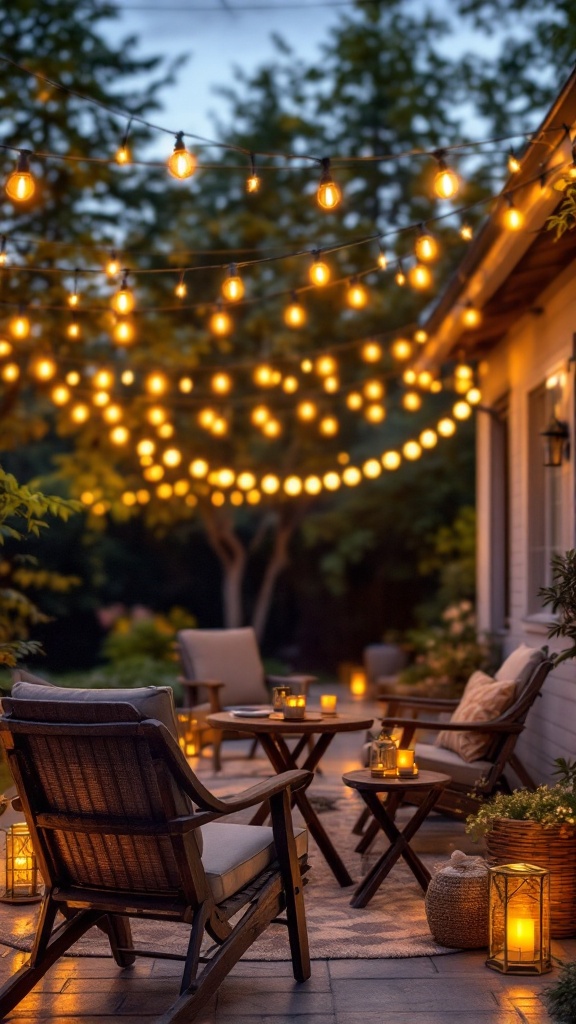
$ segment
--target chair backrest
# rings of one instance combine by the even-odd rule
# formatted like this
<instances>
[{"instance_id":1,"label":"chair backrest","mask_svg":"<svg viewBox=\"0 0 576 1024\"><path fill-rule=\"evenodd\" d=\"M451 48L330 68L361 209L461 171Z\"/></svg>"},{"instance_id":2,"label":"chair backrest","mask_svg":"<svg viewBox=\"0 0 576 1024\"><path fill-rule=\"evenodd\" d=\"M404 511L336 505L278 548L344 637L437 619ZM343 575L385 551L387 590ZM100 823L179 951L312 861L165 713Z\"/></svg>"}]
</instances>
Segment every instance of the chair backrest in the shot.
<instances>
[{"instance_id":1,"label":"chair backrest","mask_svg":"<svg viewBox=\"0 0 576 1024\"><path fill-rule=\"evenodd\" d=\"M524 725L528 714L538 696L540 696L542 687L554 664L548 656L548 648L529 648L522 645L507 658L495 675L495 679L499 681L510 677L517 681L515 701L495 720ZM519 733L508 734L504 733L494 736L486 758L496 763L500 763L508 758L515 747Z\"/></svg>"},{"instance_id":2,"label":"chair backrest","mask_svg":"<svg viewBox=\"0 0 576 1024\"><path fill-rule=\"evenodd\" d=\"M179 909L200 902L204 880L196 829L183 836L176 823L184 817L207 817L193 808L194 777L174 740L162 723L147 719L129 703L6 698L0 724L0 735L6 749L47 887L69 893L85 889L103 894L117 892L139 904L169 905L177 918Z\"/></svg>"},{"instance_id":3,"label":"chair backrest","mask_svg":"<svg viewBox=\"0 0 576 1024\"><path fill-rule=\"evenodd\" d=\"M266 686L264 671L254 631L250 626L236 629L219 629L209 630L187 629L178 632L177 641L185 677L192 681L213 680L222 682L224 686L220 693L219 699L222 707L244 704L265 703L270 699Z\"/></svg>"}]
</instances>

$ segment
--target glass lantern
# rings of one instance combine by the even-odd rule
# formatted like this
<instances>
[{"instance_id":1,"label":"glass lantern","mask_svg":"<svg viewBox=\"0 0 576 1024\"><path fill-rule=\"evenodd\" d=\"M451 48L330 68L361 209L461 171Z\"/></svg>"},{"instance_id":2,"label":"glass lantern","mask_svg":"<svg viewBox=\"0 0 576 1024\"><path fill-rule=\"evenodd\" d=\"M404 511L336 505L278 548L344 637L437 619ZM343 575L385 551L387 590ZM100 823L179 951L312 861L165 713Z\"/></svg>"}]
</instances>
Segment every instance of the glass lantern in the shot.
<instances>
[{"instance_id":1,"label":"glass lantern","mask_svg":"<svg viewBox=\"0 0 576 1024\"><path fill-rule=\"evenodd\" d=\"M200 743L200 731L198 726L198 722L191 711L182 710L177 713L178 736L180 748L186 757L196 757L200 755L201 744Z\"/></svg>"},{"instance_id":2,"label":"glass lantern","mask_svg":"<svg viewBox=\"0 0 576 1024\"><path fill-rule=\"evenodd\" d=\"M550 951L550 872L537 866L524 863L514 863L490 867L489 922L489 954L486 965L503 973L534 975L546 973L551 970Z\"/></svg>"},{"instance_id":3,"label":"glass lantern","mask_svg":"<svg viewBox=\"0 0 576 1024\"><path fill-rule=\"evenodd\" d=\"M2 901L15 903L34 902L41 899L41 883L38 870L37 859L33 849L31 836L26 823L17 823L9 827L6 834L5 893L0 897Z\"/></svg>"},{"instance_id":4,"label":"glass lantern","mask_svg":"<svg viewBox=\"0 0 576 1024\"><path fill-rule=\"evenodd\" d=\"M396 744L387 730L383 728L378 737L372 741L370 749L370 767L371 775L376 778L393 777L397 777L397 748Z\"/></svg>"}]
</instances>

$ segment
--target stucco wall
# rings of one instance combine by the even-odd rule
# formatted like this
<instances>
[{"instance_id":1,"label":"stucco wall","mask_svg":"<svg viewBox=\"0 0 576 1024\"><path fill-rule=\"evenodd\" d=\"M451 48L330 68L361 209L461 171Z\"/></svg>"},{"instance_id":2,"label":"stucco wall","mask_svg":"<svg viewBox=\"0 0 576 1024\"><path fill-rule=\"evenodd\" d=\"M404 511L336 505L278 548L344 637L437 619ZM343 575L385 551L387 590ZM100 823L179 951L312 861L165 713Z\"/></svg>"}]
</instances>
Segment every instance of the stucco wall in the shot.
<instances>
[{"instance_id":1,"label":"stucco wall","mask_svg":"<svg viewBox=\"0 0 576 1024\"><path fill-rule=\"evenodd\" d=\"M562 549L576 546L574 512L574 422L573 415L575 366L570 362L576 325L576 262L537 300L538 309L522 317L501 343L491 351L481 368L481 384L484 406L490 408L507 399L509 416L509 558L510 590L509 617L501 633L505 654L522 642L537 647L547 642L547 614L529 614L528 521L530 506L535 497L529 494L528 395L552 374L561 371L568 372L562 415L570 424L572 450L570 460L560 469L548 469L544 472L559 473L562 487L563 526ZM537 780L549 781L553 759L559 756L576 758L576 662L566 662L547 679L542 696L530 713L526 730L520 741L519 752L526 766ZM487 630L502 625L495 608L494 586L501 574L493 559L502 528L501 516L493 514L498 505L492 470L493 461L494 427L489 413L480 411L478 425L477 499L478 503L478 613L480 629ZM551 649L561 649L566 644L550 643Z\"/></svg>"}]
</instances>

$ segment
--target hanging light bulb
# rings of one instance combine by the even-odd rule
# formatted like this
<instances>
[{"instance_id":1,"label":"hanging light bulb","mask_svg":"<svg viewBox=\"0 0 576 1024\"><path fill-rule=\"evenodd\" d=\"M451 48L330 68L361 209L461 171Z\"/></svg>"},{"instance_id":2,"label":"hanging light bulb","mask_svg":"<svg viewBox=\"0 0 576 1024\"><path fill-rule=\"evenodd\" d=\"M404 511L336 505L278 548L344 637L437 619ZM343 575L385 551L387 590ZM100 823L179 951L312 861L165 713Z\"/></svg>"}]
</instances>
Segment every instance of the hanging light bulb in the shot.
<instances>
[{"instance_id":1,"label":"hanging light bulb","mask_svg":"<svg viewBox=\"0 0 576 1024\"><path fill-rule=\"evenodd\" d=\"M254 194L260 190L261 182L261 178L257 175L255 165L254 155L250 153L250 173L246 181L246 191L250 194Z\"/></svg>"},{"instance_id":2,"label":"hanging light bulb","mask_svg":"<svg viewBox=\"0 0 576 1024\"><path fill-rule=\"evenodd\" d=\"M114 277L120 270L120 264L116 254L113 250L110 255L106 264L105 269L106 274L110 277Z\"/></svg>"},{"instance_id":3,"label":"hanging light bulb","mask_svg":"<svg viewBox=\"0 0 576 1024\"><path fill-rule=\"evenodd\" d=\"M347 304L352 308L357 309L361 309L365 307L368 301L368 294L367 290L363 284L356 280L352 279L348 288L346 295Z\"/></svg>"},{"instance_id":4,"label":"hanging light bulb","mask_svg":"<svg viewBox=\"0 0 576 1024\"><path fill-rule=\"evenodd\" d=\"M237 269L235 264L230 264L227 277L222 284L222 294L228 301L235 302L241 300L245 293L245 288L242 280L237 273Z\"/></svg>"},{"instance_id":5,"label":"hanging light bulb","mask_svg":"<svg viewBox=\"0 0 576 1024\"><path fill-rule=\"evenodd\" d=\"M327 284L330 279L330 270L327 264L321 260L319 252L315 252L313 262L309 272L310 282L318 286L323 286Z\"/></svg>"},{"instance_id":6,"label":"hanging light bulb","mask_svg":"<svg viewBox=\"0 0 576 1024\"><path fill-rule=\"evenodd\" d=\"M2 379L7 383L14 383L20 378L20 369L17 363L8 363L3 366L1 374Z\"/></svg>"},{"instance_id":7,"label":"hanging light bulb","mask_svg":"<svg viewBox=\"0 0 576 1024\"><path fill-rule=\"evenodd\" d=\"M115 158L116 162L120 165L127 165L131 163L131 154L129 148L124 141L117 149L115 154Z\"/></svg>"},{"instance_id":8,"label":"hanging light bulb","mask_svg":"<svg viewBox=\"0 0 576 1024\"><path fill-rule=\"evenodd\" d=\"M383 352L380 344L374 341L367 341L362 346L360 353L361 358L364 362L371 363L379 362L382 357Z\"/></svg>"},{"instance_id":9,"label":"hanging light bulb","mask_svg":"<svg viewBox=\"0 0 576 1024\"><path fill-rule=\"evenodd\" d=\"M302 327L306 322L306 312L304 308L297 300L295 293L292 293L291 301L289 305L285 308L283 316L284 322L287 326L296 329Z\"/></svg>"},{"instance_id":10,"label":"hanging light bulb","mask_svg":"<svg viewBox=\"0 0 576 1024\"><path fill-rule=\"evenodd\" d=\"M13 347L11 343L5 339L0 338L0 358L4 358L10 355L13 351Z\"/></svg>"},{"instance_id":11,"label":"hanging light bulb","mask_svg":"<svg viewBox=\"0 0 576 1024\"><path fill-rule=\"evenodd\" d=\"M119 345L128 346L134 341L135 335L135 330L132 321L126 318L119 318L115 324L112 332L113 340Z\"/></svg>"},{"instance_id":12,"label":"hanging light bulb","mask_svg":"<svg viewBox=\"0 0 576 1024\"><path fill-rule=\"evenodd\" d=\"M459 233L461 238L466 241L470 241L473 237L473 230L471 226L465 223L460 226Z\"/></svg>"},{"instance_id":13,"label":"hanging light bulb","mask_svg":"<svg viewBox=\"0 0 576 1024\"><path fill-rule=\"evenodd\" d=\"M325 355L317 358L314 363L314 371L318 376L325 377L335 373L338 368L337 361L331 355Z\"/></svg>"},{"instance_id":14,"label":"hanging light bulb","mask_svg":"<svg viewBox=\"0 0 576 1024\"><path fill-rule=\"evenodd\" d=\"M11 318L8 324L8 328L13 338L19 341L23 341L26 340L30 332L30 323L29 319L21 309L16 315Z\"/></svg>"},{"instance_id":15,"label":"hanging light bulb","mask_svg":"<svg viewBox=\"0 0 576 1024\"><path fill-rule=\"evenodd\" d=\"M433 235L425 231L422 224L415 243L415 254L418 260L425 263L432 262L438 258L439 250L438 242Z\"/></svg>"},{"instance_id":16,"label":"hanging light bulb","mask_svg":"<svg viewBox=\"0 0 576 1024\"><path fill-rule=\"evenodd\" d=\"M2 234L0 241L0 267L5 266L8 261L8 257L6 249L6 236Z\"/></svg>"},{"instance_id":17,"label":"hanging light bulb","mask_svg":"<svg viewBox=\"0 0 576 1024\"><path fill-rule=\"evenodd\" d=\"M333 416L324 416L319 423L319 429L321 434L327 437L331 437L336 436L339 430L339 424L337 418Z\"/></svg>"},{"instance_id":18,"label":"hanging light bulb","mask_svg":"<svg viewBox=\"0 0 576 1024\"><path fill-rule=\"evenodd\" d=\"M473 329L479 326L482 320L482 313L480 309L473 304L471 300L469 300L463 309L461 318L463 326L469 329Z\"/></svg>"},{"instance_id":19,"label":"hanging light bulb","mask_svg":"<svg viewBox=\"0 0 576 1024\"><path fill-rule=\"evenodd\" d=\"M388 259L385 252L381 246L379 252L377 259L378 266L381 270L385 270L388 265Z\"/></svg>"},{"instance_id":20,"label":"hanging light bulb","mask_svg":"<svg viewBox=\"0 0 576 1024\"><path fill-rule=\"evenodd\" d=\"M410 412L417 411L421 408L422 402L422 397L416 392L410 391L405 393L402 399L402 404L405 409Z\"/></svg>"},{"instance_id":21,"label":"hanging light bulb","mask_svg":"<svg viewBox=\"0 0 576 1024\"><path fill-rule=\"evenodd\" d=\"M35 180L30 170L29 164L30 150L21 150L18 159L16 168L9 176L6 185L6 192L9 198L15 202L26 202L32 198L36 190L36 185Z\"/></svg>"},{"instance_id":22,"label":"hanging light bulb","mask_svg":"<svg viewBox=\"0 0 576 1024\"><path fill-rule=\"evenodd\" d=\"M51 380L55 375L57 371L57 367L54 359L49 356L37 356L30 364L29 368L32 375L39 381L43 382Z\"/></svg>"},{"instance_id":23,"label":"hanging light bulb","mask_svg":"<svg viewBox=\"0 0 576 1024\"><path fill-rule=\"evenodd\" d=\"M518 172L520 168L520 163L511 147L508 156L507 163L508 169L511 174L514 174Z\"/></svg>"},{"instance_id":24,"label":"hanging light bulb","mask_svg":"<svg viewBox=\"0 0 576 1024\"><path fill-rule=\"evenodd\" d=\"M288 394L292 394L296 392L299 387L299 383L298 378L292 375L288 375L283 379L282 384L282 388L284 392Z\"/></svg>"},{"instance_id":25,"label":"hanging light bulb","mask_svg":"<svg viewBox=\"0 0 576 1024\"><path fill-rule=\"evenodd\" d=\"M231 318L227 312L221 308L220 302L217 307L210 317L209 322L209 328L216 336L227 336L231 331L233 326Z\"/></svg>"},{"instance_id":26,"label":"hanging light bulb","mask_svg":"<svg viewBox=\"0 0 576 1024\"><path fill-rule=\"evenodd\" d=\"M318 410L314 402L307 400L299 403L296 408L297 417L304 422L309 422L316 417Z\"/></svg>"},{"instance_id":27,"label":"hanging light bulb","mask_svg":"<svg viewBox=\"0 0 576 1024\"><path fill-rule=\"evenodd\" d=\"M127 315L133 311L135 304L135 299L133 293L127 283L127 271L124 271L119 291L112 296L111 305L114 311L121 315Z\"/></svg>"},{"instance_id":28,"label":"hanging light bulb","mask_svg":"<svg viewBox=\"0 0 576 1024\"><path fill-rule=\"evenodd\" d=\"M70 400L71 394L69 388L64 385L56 385L50 393L50 398L54 404L60 407L64 406Z\"/></svg>"},{"instance_id":29,"label":"hanging light bulb","mask_svg":"<svg viewBox=\"0 0 576 1024\"><path fill-rule=\"evenodd\" d=\"M438 162L438 168L434 178L433 186L435 194L438 198L447 200L453 198L457 193L459 189L459 179L455 172L448 167L445 161L443 152L439 151L436 155Z\"/></svg>"},{"instance_id":30,"label":"hanging light bulb","mask_svg":"<svg viewBox=\"0 0 576 1024\"><path fill-rule=\"evenodd\" d=\"M175 293L176 297L180 298L184 298L187 294L187 287L184 280L184 271L182 271L180 277L179 281L175 287Z\"/></svg>"},{"instance_id":31,"label":"hanging light bulb","mask_svg":"<svg viewBox=\"0 0 576 1024\"><path fill-rule=\"evenodd\" d=\"M154 372L147 375L144 381L144 386L146 391L149 395L158 396L165 394L168 388L168 382L167 377L162 373L158 372Z\"/></svg>"},{"instance_id":32,"label":"hanging light bulb","mask_svg":"<svg viewBox=\"0 0 576 1024\"><path fill-rule=\"evenodd\" d=\"M80 297L78 293L76 280L75 279L73 290L68 294L67 298L67 302L70 308L74 309L78 307L80 299Z\"/></svg>"},{"instance_id":33,"label":"hanging light bulb","mask_svg":"<svg viewBox=\"0 0 576 1024\"><path fill-rule=\"evenodd\" d=\"M363 389L364 396L371 402L377 402L385 395L385 388L381 381L375 379L364 382Z\"/></svg>"},{"instance_id":34,"label":"hanging light bulb","mask_svg":"<svg viewBox=\"0 0 576 1024\"><path fill-rule=\"evenodd\" d=\"M416 290L426 290L432 285L432 275L428 266L422 263L416 263L410 268L408 276L410 285Z\"/></svg>"},{"instance_id":35,"label":"hanging light bulb","mask_svg":"<svg viewBox=\"0 0 576 1024\"><path fill-rule=\"evenodd\" d=\"M520 230L524 223L524 218L523 214L514 204L513 198L508 192L505 196L507 204L502 217L503 223L508 230L515 231Z\"/></svg>"},{"instance_id":36,"label":"hanging light bulb","mask_svg":"<svg viewBox=\"0 0 576 1024\"><path fill-rule=\"evenodd\" d=\"M417 329L414 334L414 340L417 344L424 345L428 340L428 334L425 330L421 329Z\"/></svg>"},{"instance_id":37,"label":"hanging light bulb","mask_svg":"<svg viewBox=\"0 0 576 1024\"><path fill-rule=\"evenodd\" d=\"M197 166L197 158L186 149L183 139L184 132L177 133L173 152L170 156L167 163L168 169L171 175L176 178L182 180L192 176L196 170Z\"/></svg>"},{"instance_id":38,"label":"hanging light bulb","mask_svg":"<svg viewBox=\"0 0 576 1024\"><path fill-rule=\"evenodd\" d=\"M181 377L178 382L178 388L181 393L187 394L191 393L194 387L194 383L191 377Z\"/></svg>"},{"instance_id":39,"label":"hanging light bulb","mask_svg":"<svg viewBox=\"0 0 576 1024\"><path fill-rule=\"evenodd\" d=\"M395 281L397 285L401 287L406 284L406 275L402 264L400 260L398 262L398 267L395 276Z\"/></svg>"},{"instance_id":40,"label":"hanging light bulb","mask_svg":"<svg viewBox=\"0 0 576 1024\"><path fill-rule=\"evenodd\" d=\"M404 361L411 357L413 350L413 345L408 339L402 338L397 338L393 343L391 347L391 353L394 358L400 361Z\"/></svg>"},{"instance_id":41,"label":"hanging light bulb","mask_svg":"<svg viewBox=\"0 0 576 1024\"><path fill-rule=\"evenodd\" d=\"M232 388L232 378L227 373L219 372L212 375L210 382L211 389L218 394L228 394Z\"/></svg>"},{"instance_id":42,"label":"hanging light bulb","mask_svg":"<svg viewBox=\"0 0 576 1024\"><path fill-rule=\"evenodd\" d=\"M81 336L81 330L79 322L76 320L72 320L68 325L66 331L67 337L72 340L77 341Z\"/></svg>"},{"instance_id":43,"label":"hanging light bulb","mask_svg":"<svg viewBox=\"0 0 576 1024\"><path fill-rule=\"evenodd\" d=\"M324 158L321 160L322 172L319 185L317 192L317 202L323 209L332 210L340 203L342 196L340 189L333 180L330 171L330 158Z\"/></svg>"}]
</instances>

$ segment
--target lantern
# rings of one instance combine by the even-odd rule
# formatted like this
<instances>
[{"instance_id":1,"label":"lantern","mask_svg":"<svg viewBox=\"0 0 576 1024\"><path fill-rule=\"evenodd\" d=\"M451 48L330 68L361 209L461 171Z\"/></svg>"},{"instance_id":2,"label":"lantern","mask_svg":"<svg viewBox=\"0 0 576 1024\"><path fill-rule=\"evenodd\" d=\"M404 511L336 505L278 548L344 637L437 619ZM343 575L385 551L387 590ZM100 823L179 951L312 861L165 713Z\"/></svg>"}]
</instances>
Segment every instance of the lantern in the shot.
<instances>
[{"instance_id":1,"label":"lantern","mask_svg":"<svg viewBox=\"0 0 576 1024\"><path fill-rule=\"evenodd\" d=\"M303 694L286 694L283 708L284 718L289 720L292 719L299 720L304 719L306 710L306 696Z\"/></svg>"},{"instance_id":2,"label":"lantern","mask_svg":"<svg viewBox=\"0 0 576 1024\"><path fill-rule=\"evenodd\" d=\"M397 746L393 739L387 730L384 727L377 738L373 740L370 746L370 771L372 776L376 778L391 777L397 777Z\"/></svg>"},{"instance_id":3,"label":"lantern","mask_svg":"<svg viewBox=\"0 0 576 1024\"><path fill-rule=\"evenodd\" d=\"M568 453L568 446L569 434L568 425L564 422L553 416L545 431L541 431L540 435L544 440L544 466L551 467L556 467L561 466Z\"/></svg>"},{"instance_id":4,"label":"lantern","mask_svg":"<svg viewBox=\"0 0 576 1024\"><path fill-rule=\"evenodd\" d=\"M545 973L551 969L550 954L550 872L540 867L524 863L514 863L490 867L489 922L489 954L486 965L503 973L534 975Z\"/></svg>"},{"instance_id":5,"label":"lantern","mask_svg":"<svg viewBox=\"0 0 576 1024\"><path fill-rule=\"evenodd\" d=\"M191 710L182 710L177 713L177 719L180 748L186 757L196 757L200 755L201 746L200 741L200 732L197 719L194 716Z\"/></svg>"},{"instance_id":6,"label":"lantern","mask_svg":"<svg viewBox=\"0 0 576 1024\"><path fill-rule=\"evenodd\" d=\"M364 672L360 669L355 669L351 671L350 680L350 687L351 695L355 697L361 697L365 696L367 687L366 676Z\"/></svg>"},{"instance_id":7,"label":"lantern","mask_svg":"<svg viewBox=\"0 0 576 1024\"><path fill-rule=\"evenodd\" d=\"M41 899L41 887L36 856L33 850L31 836L26 823L18 823L11 826L6 832L5 892L1 899L7 902L34 902Z\"/></svg>"}]
</instances>

